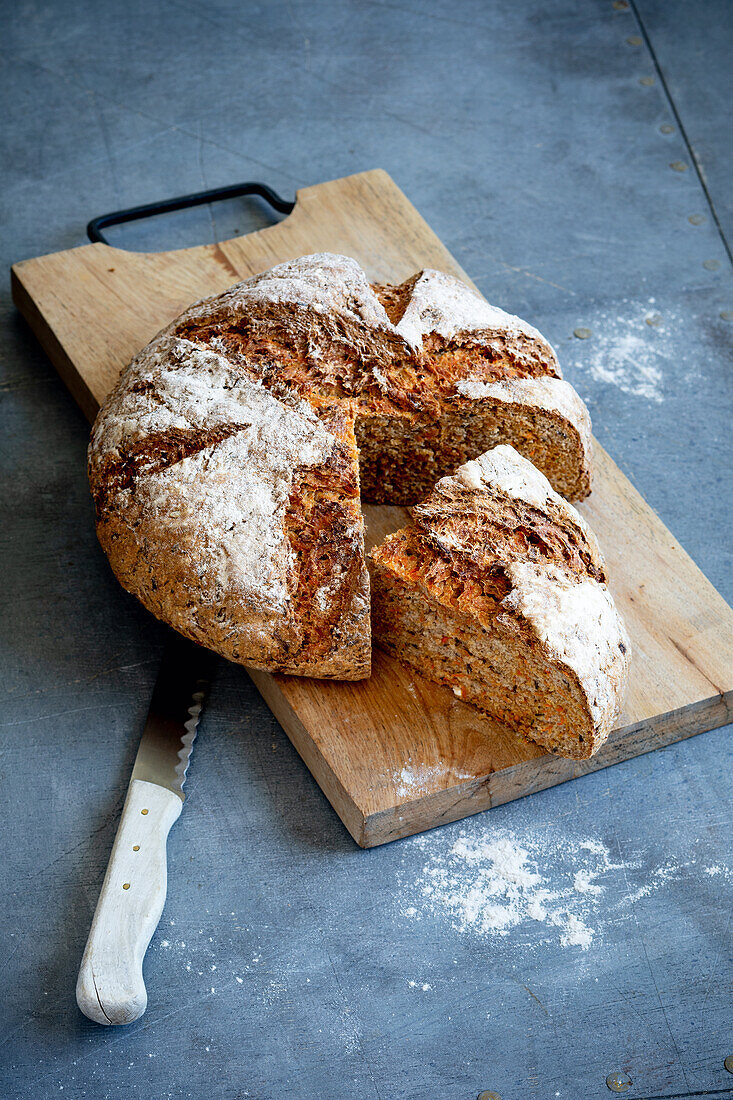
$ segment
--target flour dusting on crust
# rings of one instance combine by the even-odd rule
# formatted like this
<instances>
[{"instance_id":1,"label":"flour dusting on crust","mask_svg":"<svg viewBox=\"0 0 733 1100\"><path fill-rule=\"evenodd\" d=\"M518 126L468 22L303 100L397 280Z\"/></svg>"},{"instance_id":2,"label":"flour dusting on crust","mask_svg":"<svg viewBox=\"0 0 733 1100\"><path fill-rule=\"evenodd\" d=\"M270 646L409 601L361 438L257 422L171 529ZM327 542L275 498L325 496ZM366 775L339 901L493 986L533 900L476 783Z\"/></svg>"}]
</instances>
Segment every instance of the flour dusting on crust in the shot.
<instances>
[{"instance_id":1,"label":"flour dusting on crust","mask_svg":"<svg viewBox=\"0 0 733 1100\"><path fill-rule=\"evenodd\" d=\"M330 344L337 343L351 348L355 354L386 360L397 351L409 352L408 346L388 317L361 267L350 257L328 253L318 253L286 262L233 286L223 294L197 302L172 323L167 332L181 330L198 323L237 324L244 318L252 328L266 330L274 323L287 327L290 335L308 340L311 357L318 359Z\"/></svg>"},{"instance_id":2,"label":"flour dusting on crust","mask_svg":"<svg viewBox=\"0 0 733 1100\"><path fill-rule=\"evenodd\" d=\"M145 514L145 521L159 531L162 539L169 537L187 545L190 571L199 577L198 597L203 602L217 601L234 592L254 609L261 607L282 613L289 599L287 580L291 558L282 523L296 468L322 463L334 447L334 438L315 421L278 402L269 392L245 379L248 423L237 434L162 471L146 476L136 493L136 503Z\"/></svg>"},{"instance_id":3,"label":"flour dusting on crust","mask_svg":"<svg viewBox=\"0 0 733 1100\"><path fill-rule=\"evenodd\" d=\"M549 500L559 501L563 500L553 490L547 478L529 462L521 457L515 449L508 445L501 445L458 468L454 476L468 488L478 490L493 489L521 499L538 508L545 507ZM447 478L438 483L438 488L451 480Z\"/></svg>"},{"instance_id":4,"label":"flour dusting on crust","mask_svg":"<svg viewBox=\"0 0 733 1100\"><path fill-rule=\"evenodd\" d=\"M267 408L273 411L277 403L260 386L248 379L220 354L178 337L166 335L158 338L132 362L105 405L105 416L97 419L93 428L90 456L95 470L107 458L116 453L120 455L134 443L156 433L173 429L207 429L223 425L248 425L263 417L262 401L268 397ZM295 403L301 417L318 426L318 419L305 401Z\"/></svg>"},{"instance_id":5,"label":"flour dusting on crust","mask_svg":"<svg viewBox=\"0 0 733 1100\"><path fill-rule=\"evenodd\" d=\"M543 336L531 325L519 318L491 305L458 278L435 270L425 269L416 279L409 302L396 329L414 346L421 347L424 336L434 333L448 340L478 334L488 334L491 347L491 338L512 337L518 339L517 354L520 359L544 357L546 372L560 378L560 370L555 353ZM526 341L528 346L522 347L522 341Z\"/></svg>"},{"instance_id":6,"label":"flour dusting on crust","mask_svg":"<svg viewBox=\"0 0 733 1100\"><path fill-rule=\"evenodd\" d=\"M553 657L575 672L585 692L594 723L608 725L616 715L621 686L626 682L631 655L629 640L623 622L605 585L594 580L572 579L563 571L551 565L539 566L532 562L507 563L506 569L514 587L503 601L503 607L524 616Z\"/></svg>"}]
</instances>

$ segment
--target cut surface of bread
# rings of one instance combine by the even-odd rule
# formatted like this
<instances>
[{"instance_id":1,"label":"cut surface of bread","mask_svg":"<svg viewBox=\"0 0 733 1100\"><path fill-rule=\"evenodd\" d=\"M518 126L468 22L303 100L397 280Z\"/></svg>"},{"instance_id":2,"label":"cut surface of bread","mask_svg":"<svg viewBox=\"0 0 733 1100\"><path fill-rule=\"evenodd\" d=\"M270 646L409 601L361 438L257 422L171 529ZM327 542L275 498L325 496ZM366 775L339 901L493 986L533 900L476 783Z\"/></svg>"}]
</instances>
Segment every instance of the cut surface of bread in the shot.
<instances>
[{"instance_id":1,"label":"cut surface of bread","mask_svg":"<svg viewBox=\"0 0 733 1100\"><path fill-rule=\"evenodd\" d=\"M320 253L285 263L190 307L136 356L101 409L92 432L88 463L100 540L120 581L160 618L198 642L251 667L311 676L362 678L370 671L369 581L364 556L360 497L379 503L412 503L424 497L439 477L494 444L510 441L542 468L560 492L582 498L590 490L590 426L584 404L562 377L553 351L535 328L489 305L461 281L438 272L422 271L400 286L371 286L359 265L348 257Z\"/></svg>"},{"instance_id":2,"label":"cut surface of bread","mask_svg":"<svg viewBox=\"0 0 733 1100\"><path fill-rule=\"evenodd\" d=\"M387 537L371 554L373 635L379 644L426 676L451 687L458 696L556 754L578 759L588 758L604 743L620 710L628 674L631 643L605 583L605 567L595 537L575 509L554 491L545 477L511 447L502 445L459 468L455 475L441 479L425 502L411 509L413 524Z\"/></svg>"}]
</instances>

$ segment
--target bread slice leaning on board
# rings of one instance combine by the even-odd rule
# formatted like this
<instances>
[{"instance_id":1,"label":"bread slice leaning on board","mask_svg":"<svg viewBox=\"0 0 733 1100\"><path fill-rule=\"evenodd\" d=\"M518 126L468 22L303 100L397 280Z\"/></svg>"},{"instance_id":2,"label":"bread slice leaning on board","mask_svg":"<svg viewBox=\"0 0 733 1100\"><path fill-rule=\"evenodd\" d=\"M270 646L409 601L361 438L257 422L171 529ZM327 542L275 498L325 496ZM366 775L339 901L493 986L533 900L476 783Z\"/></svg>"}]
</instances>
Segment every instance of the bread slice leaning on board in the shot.
<instances>
[{"instance_id":1,"label":"bread slice leaning on board","mask_svg":"<svg viewBox=\"0 0 733 1100\"><path fill-rule=\"evenodd\" d=\"M562 378L552 349L532 326L491 306L458 279L435 271L422 271L398 286L371 286L359 265L347 256L319 254L287 262L190 307L134 358L98 414L89 449L89 475L96 506L98 535L119 581L158 617L191 639L235 661L264 670L316 677L359 679L370 673L369 587L360 499L391 504L415 503L426 495L440 476L497 443L510 442L538 465L565 496L582 499L590 490L590 422L582 400Z\"/></svg>"},{"instance_id":2,"label":"bread slice leaning on board","mask_svg":"<svg viewBox=\"0 0 733 1100\"><path fill-rule=\"evenodd\" d=\"M513 448L504 444L461 466L454 475L441 479L425 502L410 509L414 524L388 536L371 554L373 635L380 645L427 677L452 687L457 695L554 753L579 760L591 756L604 743L620 710L628 676L631 643L605 582L604 561L593 533L576 510L553 490L548 480Z\"/></svg>"}]
</instances>

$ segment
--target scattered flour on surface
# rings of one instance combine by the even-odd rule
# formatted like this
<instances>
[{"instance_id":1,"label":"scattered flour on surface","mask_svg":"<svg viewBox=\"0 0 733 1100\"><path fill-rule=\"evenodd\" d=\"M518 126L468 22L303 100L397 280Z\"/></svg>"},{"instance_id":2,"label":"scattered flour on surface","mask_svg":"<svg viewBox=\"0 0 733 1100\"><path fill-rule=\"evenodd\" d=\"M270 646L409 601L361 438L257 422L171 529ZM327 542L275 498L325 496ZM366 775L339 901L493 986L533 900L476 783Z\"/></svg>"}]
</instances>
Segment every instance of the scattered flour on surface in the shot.
<instances>
[{"instance_id":1,"label":"scattered flour on surface","mask_svg":"<svg viewBox=\"0 0 733 1100\"><path fill-rule=\"evenodd\" d=\"M592 872L586 869L581 869L576 872L574 878L574 889L579 893L586 893L599 894L603 892L603 887L592 881L594 876Z\"/></svg>"},{"instance_id":2,"label":"scattered flour on surface","mask_svg":"<svg viewBox=\"0 0 733 1100\"><path fill-rule=\"evenodd\" d=\"M593 938L593 931L587 927L579 917L573 914L568 914L565 923L564 930L560 938L560 943L564 946L578 946L585 950L589 948Z\"/></svg>"},{"instance_id":3,"label":"scattered flour on surface","mask_svg":"<svg viewBox=\"0 0 733 1100\"><path fill-rule=\"evenodd\" d=\"M545 877L538 868L546 863L548 854L537 842L521 844L511 835L491 834L484 840L463 833L446 852L434 850L415 886L422 903L406 905L402 914L420 918L425 911L449 913L454 928L461 933L507 935L511 929L526 922L536 922L549 928L559 928L559 943L587 950L593 940L593 930L582 919L595 898L603 892L603 887L594 881L602 872L615 869L606 847L593 840L574 845L576 853L584 852L585 866L567 873L563 888L549 889Z\"/></svg>"},{"instance_id":4,"label":"scattered flour on surface","mask_svg":"<svg viewBox=\"0 0 733 1100\"><path fill-rule=\"evenodd\" d=\"M434 917L447 918L455 931L462 935L484 937L520 936L530 944L554 943L570 949L586 951L609 923L630 919L633 904L681 877L695 861L688 854L645 871L642 859L615 862L608 847L598 838L576 838L551 827L540 828L520 838L501 829L469 827L442 842L434 836L414 837L411 843L429 856L419 872L399 872L399 913L414 922ZM705 868L707 875L727 874L727 869L716 864ZM403 866L414 866L414 859L403 859Z\"/></svg>"},{"instance_id":5,"label":"scattered flour on surface","mask_svg":"<svg viewBox=\"0 0 733 1100\"><path fill-rule=\"evenodd\" d=\"M569 360L569 366L579 372L588 371L595 380L613 385L625 393L660 404L665 398L665 368L674 362L680 345L672 331L676 326L677 316L668 312L663 316L654 311L654 298L647 303L634 304L631 315L617 315L606 312L597 314L591 320L592 336L580 346L572 345L574 360Z\"/></svg>"},{"instance_id":6,"label":"scattered flour on surface","mask_svg":"<svg viewBox=\"0 0 733 1100\"><path fill-rule=\"evenodd\" d=\"M666 882L679 877L681 869L680 865L673 861L668 861L652 871L644 882L635 890L625 896L622 903L625 907L648 896Z\"/></svg>"}]
</instances>

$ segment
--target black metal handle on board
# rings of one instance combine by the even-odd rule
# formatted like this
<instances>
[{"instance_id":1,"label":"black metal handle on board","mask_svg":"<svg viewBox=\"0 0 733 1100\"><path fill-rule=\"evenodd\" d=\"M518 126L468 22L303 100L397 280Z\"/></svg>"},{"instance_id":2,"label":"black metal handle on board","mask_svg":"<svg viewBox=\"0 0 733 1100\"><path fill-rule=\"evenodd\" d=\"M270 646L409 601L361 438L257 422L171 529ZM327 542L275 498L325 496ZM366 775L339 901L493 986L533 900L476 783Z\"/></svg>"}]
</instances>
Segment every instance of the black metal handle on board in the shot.
<instances>
[{"instance_id":1,"label":"black metal handle on board","mask_svg":"<svg viewBox=\"0 0 733 1100\"><path fill-rule=\"evenodd\" d=\"M102 215L91 220L87 226L87 234L91 242L110 244L101 230L107 227L145 218L155 215L193 207L213 202L249 195L256 195L262 198L279 213L288 214L294 209L295 203L284 199L268 186L257 182L247 182L199 192L143 205Z\"/></svg>"}]
</instances>

